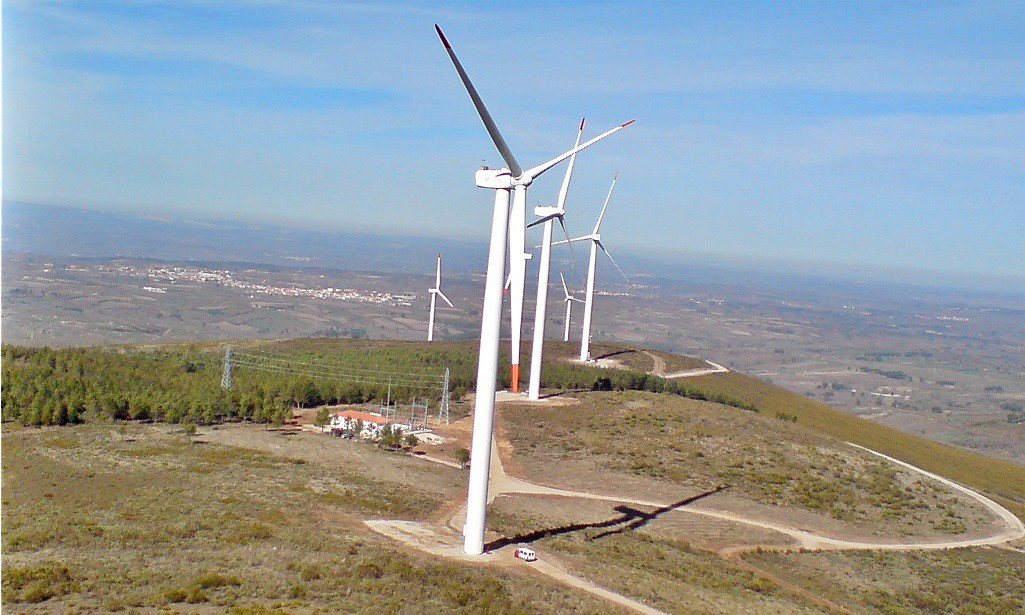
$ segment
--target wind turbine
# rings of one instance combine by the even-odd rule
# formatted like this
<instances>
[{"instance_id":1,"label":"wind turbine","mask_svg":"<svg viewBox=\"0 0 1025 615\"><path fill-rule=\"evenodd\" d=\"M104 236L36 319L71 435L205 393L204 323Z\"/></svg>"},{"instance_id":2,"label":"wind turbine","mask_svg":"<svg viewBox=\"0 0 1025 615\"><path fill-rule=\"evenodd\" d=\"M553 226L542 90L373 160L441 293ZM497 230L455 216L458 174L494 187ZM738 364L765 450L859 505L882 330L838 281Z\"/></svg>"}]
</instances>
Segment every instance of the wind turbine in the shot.
<instances>
[{"instance_id":1,"label":"wind turbine","mask_svg":"<svg viewBox=\"0 0 1025 615\"><path fill-rule=\"evenodd\" d=\"M557 218L568 240L569 239L564 220L565 211L564 207L575 162L576 154L570 157L556 206L540 206L535 208L535 215L541 218L530 224L528 228L544 223L540 255L533 335L530 374L528 389L528 400L539 400L542 356L546 315L553 225L553 220ZM579 145L586 119L581 119L574 148Z\"/></svg>"},{"instance_id":2,"label":"wind turbine","mask_svg":"<svg viewBox=\"0 0 1025 615\"><path fill-rule=\"evenodd\" d=\"M525 226L526 192L531 183L547 170L561 161L634 122L630 120L619 125L550 161L527 169L522 169L502 136L440 28L436 25L438 33L455 67L494 143L508 166L508 180L501 182L512 190L512 207L508 225L510 308L510 334L511 392L519 392L519 362L526 261L531 257L525 250ZM493 180L484 185L478 180L478 187L498 189Z\"/></svg>"},{"instance_id":3,"label":"wind turbine","mask_svg":"<svg viewBox=\"0 0 1025 615\"><path fill-rule=\"evenodd\" d=\"M433 341L433 337L435 317L436 300L439 297L452 308L455 307L440 289L441 275L441 253L438 253L437 258L436 279L435 286L427 290L431 297L430 306L428 332L427 341Z\"/></svg>"},{"instance_id":4,"label":"wind turbine","mask_svg":"<svg viewBox=\"0 0 1025 615\"><path fill-rule=\"evenodd\" d=\"M464 553L478 555L483 553L483 545L492 441L503 287L506 262L505 246L510 225L522 228L525 223L524 214L526 187L546 170L633 122L628 121L548 161L525 170L519 165L440 27L436 24L436 30L461 80L492 140L508 166L502 169L480 169L475 173L476 186L496 191L485 286L471 448L471 466L468 489L466 521L464 528ZM521 206L518 221L509 217L510 193L514 189ZM516 246L520 255L524 253L523 236L520 232ZM518 322L513 332L516 337L513 348L518 354ZM518 281L522 285L523 275L513 279ZM522 303L522 286L518 292ZM521 257L519 266L526 266Z\"/></svg>"},{"instance_id":5,"label":"wind turbine","mask_svg":"<svg viewBox=\"0 0 1025 615\"><path fill-rule=\"evenodd\" d=\"M607 197L591 234L556 242L553 245L586 240L590 240L591 244L585 300L585 308L580 356L580 361L589 361L589 350L590 332L597 254L597 250L601 249L625 279L626 276L602 243L599 228L612 195L618 176L618 171L614 177Z\"/></svg>"},{"instance_id":6,"label":"wind turbine","mask_svg":"<svg viewBox=\"0 0 1025 615\"><path fill-rule=\"evenodd\" d=\"M560 276L565 296L564 300L565 306L565 318L564 337L563 341L569 341L570 326L571 320L571 312L572 302L574 301L583 303L584 301L573 296L569 292L563 274L560 273Z\"/></svg>"}]
</instances>

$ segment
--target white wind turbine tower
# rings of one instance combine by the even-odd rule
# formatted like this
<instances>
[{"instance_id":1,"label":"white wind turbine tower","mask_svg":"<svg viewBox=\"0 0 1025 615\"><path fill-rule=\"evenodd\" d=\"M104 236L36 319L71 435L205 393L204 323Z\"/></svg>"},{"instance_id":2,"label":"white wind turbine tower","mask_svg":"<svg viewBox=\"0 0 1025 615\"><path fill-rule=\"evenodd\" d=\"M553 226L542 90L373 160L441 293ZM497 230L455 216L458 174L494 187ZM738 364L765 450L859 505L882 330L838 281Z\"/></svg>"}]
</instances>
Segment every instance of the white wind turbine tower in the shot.
<instances>
[{"instance_id":1,"label":"white wind turbine tower","mask_svg":"<svg viewBox=\"0 0 1025 615\"><path fill-rule=\"evenodd\" d=\"M452 308L455 307L440 289L441 275L441 253L438 253L437 258L436 278L435 287L428 289L431 298L430 305L428 331L427 341L433 341L433 337L435 317L436 301L439 297Z\"/></svg>"},{"instance_id":2,"label":"white wind turbine tower","mask_svg":"<svg viewBox=\"0 0 1025 615\"><path fill-rule=\"evenodd\" d=\"M574 301L583 303L583 300L576 298L569 293L563 274L560 273L560 277L564 291L565 296L564 300L565 306L565 317L564 336L563 341L569 341L572 302Z\"/></svg>"},{"instance_id":3,"label":"white wind turbine tower","mask_svg":"<svg viewBox=\"0 0 1025 615\"><path fill-rule=\"evenodd\" d=\"M580 356L580 361L589 361L589 352L590 332L597 254L597 250L601 249L625 279L626 276L601 242L601 236L599 230L600 226L613 192L618 176L618 171L613 180L607 197L599 215L595 226L591 234L557 242L552 245L587 240L591 242L585 300L585 308Z\"/></svg>"},{"instance_id":4,"label":"white wind turbine tower","mask_svg":"<svg viewBox=\"0 0 1025 615\"><path fill-rule=\"evenodd\" d=\"M502 169L479 169L475 175L477 187L496 190L484 297L471 448L471 467L469 481L466 520L464 528L464 553L478 555L483 553L488 484L490 466L502 303L502 294L506 261L505 247L510 224L509 213L510 191L514 190L521 205L519 220L511 223L522 228L525 223L523 208L526 188L536 177L565 159L630 124L632 120L616 127L544 163L525 170L520 167L441 29L436 24L436 30L457 72L492 140L509 167ZM524 249L521 233L518 249L522 256Z\"/></svg>"},{"instance_id":5,"label":"white wind turbine tower","mask_svg":"<svg viewBox=\"0 0 1025 615\"><path fill-rule=\"evenodd\" d=\"M556 206L540 206L535 208L535 215L541 218L530 224L528 228L543 223L543 230L540 255L533 335L530 374L528 388L528 400L539 400L542 358L546 315L553 225L553 220L557 218L568 240L569 239L564 220L565 211L564 207L575 162L576 154L570 157ZM574 148L579 145L586 119L581 119Z\"/></svg>"},{"instance_id":6,"label":"white wind turbine tower","mask_svg":"<svg viewBox=\"0 0 1025 615\"><path fill-rule=\"evenodd\" d=\"M566 158L629 125L635 120L630 120L605 132L557 158L543 164L526 169L520 167L457 58L440 28L436 25L437 31L494 143L508 166L508 179L502 177L498 183L509 188L498 188L495 182L496 175L490 174L482 181L478 176L478 187L512 190L512 206L508 224L510 309L510 334L511 392L519 392L520 342L521 334L526 261L531 257L525 250L525 226L526 192L531 183L546 171Z\"/></svg>"}]
</instances>

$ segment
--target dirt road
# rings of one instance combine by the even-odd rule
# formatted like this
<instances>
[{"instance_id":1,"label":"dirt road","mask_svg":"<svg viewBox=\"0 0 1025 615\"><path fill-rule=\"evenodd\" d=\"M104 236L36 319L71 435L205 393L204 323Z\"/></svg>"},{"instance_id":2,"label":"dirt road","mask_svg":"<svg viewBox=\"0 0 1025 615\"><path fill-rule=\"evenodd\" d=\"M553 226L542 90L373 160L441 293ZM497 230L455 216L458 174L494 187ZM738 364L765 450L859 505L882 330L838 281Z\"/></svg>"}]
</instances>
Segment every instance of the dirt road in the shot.
<instances>
[{"instance_id":1,"label":"dirt road","mask_svg":"<svg viewBox=\"0 0 1025 615\"><path fill-rule=\"evenodd\" d=\"M707 360L704 362L712 366L711 368L701 368L681 371L670 373L666 373L667 365L663 357L647 351L641 351L653 360L654 365L653 370L648 373L668 379L672 379L694 377L718 373L729 372L727 368Z\"/></svg>"},{"instance_id":2,"label":"dirt road","mask_svg":"<svg viewBox=\"0 0 1025 615\"><path fill-rule=\"evenodd\" d=\"M669 510L676 513L700 515L778 532L792 538L795 544L785 547L762 544L762 548L792 548L796 546L811 550L880 550L907 551L993 545L1017 548L1009 543L1025 538L1025 525L1015 515L986 496L946 478L869 449L848 442L851 447L860 449L972 498L999 518L1002 527L987 536L954 540L894 542L880 539L844 540L777 523L715 508L706 502L696 502ZM303 433L284 437L265 429L210 429L203 438L231 445L260 449L326 462L336 462L340 454L355 463L367 463L370 451L359 446L341 447L323 436ZM461 530L466 508L454 500L449 510L454 512L444 525L383 520L367 520L367 525L382 533L418 548L448 557L480 561L480 556L462 555ZM664 509L670 505L663 502L554 488L524 480L508 474L499 451L509 455L513 449L507 441L493 444L489 489L489 502L502 495L538 495L588 499ZM524 564L512 558L510 546L492 553L490 561L501 565L526 566L560 581L639 612L658 613L652 607L610 591L573 574L541 556L541 565ZM429 467L413 457L396 457L384 471L387 479L406 484L417 484ZM757 544L722 549L722 555L737 562L744 551L754 549ZM450 495L461 492L464 479L458 472L451 476ZM441 458L426 458L431 462L451 467L459 465Z\"/></svg>"},{"instance_id":3,"label":"dirt road","mask_svg":"<svg viewBox=\"0 0 1025 615\"><path fill-rule=\"evenodd\" d=\"M712 509L696 504L675 508L673 512L706 516L775 531L791 537L800 547L811 550L833 550L846 549L869 550L921 550L1002 544L1025 537L1025 525L1014 515L985 496L947 479L896 459L857 445L850 444L965 494L979 502L1004 521L1004 531L986 537L959 540L899 543L877 540L860 541L842 540L813 533L807 530L769 522L730 512ZM537 484L506 474L497 443L493 443L489 488L489 502L502 495L512 494L545 495L608 501L657 508L668 507L666 503L601 494L564 490ZM643 604L607 590L577 577L550 563L544 563L535 569L568 584L644 613L658 612ZM449 527L454 531L461 526L466 513L464 507L450 520ZM723 555L737 561L741 552L755 548L752 546L723 551ZM847 610L816 596L808 596L815 601L843 613Z\"/></svg>"},{"instance_id":4,"label":"dirt road","mask_svg":"<svg viewBox=\"0 0 1025 615\"><path fill-rule=\"evenodd\" d=\"M699 503L673 509L674 512L706 516L775 531L790 536L800 547L817 550L840 549L883 550L920 550L993 545L1001 544L1025 537L1025 525L1012 513L987 497L952 481L870 449L851 444L855 447L864 450L952 488L973 498L1002 520L1005 527L1003 531L986 537L946 541L906 542L890 542L883 540L856 541L839 539L813 533L807 530L751 518L740 514L715 509ZM543 486L510 476L505 471L495 444L493 448L491 475L489 483L489 502L504 494L525 494L550 495L608 501L658 508L669 507L668 503L628 498L618 496L565 490Z\"/></svg>"}]
</instances>

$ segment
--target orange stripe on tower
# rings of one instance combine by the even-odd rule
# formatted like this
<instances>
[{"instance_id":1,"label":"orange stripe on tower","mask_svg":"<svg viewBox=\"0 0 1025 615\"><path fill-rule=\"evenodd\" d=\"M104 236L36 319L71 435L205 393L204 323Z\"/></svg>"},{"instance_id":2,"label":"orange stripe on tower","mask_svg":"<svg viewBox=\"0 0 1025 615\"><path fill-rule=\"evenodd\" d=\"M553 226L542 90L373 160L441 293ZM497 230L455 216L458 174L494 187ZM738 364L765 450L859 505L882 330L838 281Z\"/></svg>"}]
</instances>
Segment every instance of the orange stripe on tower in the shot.
<instances>
[{"instance_id":1,"label":"orange stripe on tower","mask_svg":"<svg viewBox=\"0 0 1025 615\"><path fill-rule=\"evenodd\" d=\"M511 364L511 386L510 388L512 393L519 393L519 364Z\"/></svg>"}]
</instances>

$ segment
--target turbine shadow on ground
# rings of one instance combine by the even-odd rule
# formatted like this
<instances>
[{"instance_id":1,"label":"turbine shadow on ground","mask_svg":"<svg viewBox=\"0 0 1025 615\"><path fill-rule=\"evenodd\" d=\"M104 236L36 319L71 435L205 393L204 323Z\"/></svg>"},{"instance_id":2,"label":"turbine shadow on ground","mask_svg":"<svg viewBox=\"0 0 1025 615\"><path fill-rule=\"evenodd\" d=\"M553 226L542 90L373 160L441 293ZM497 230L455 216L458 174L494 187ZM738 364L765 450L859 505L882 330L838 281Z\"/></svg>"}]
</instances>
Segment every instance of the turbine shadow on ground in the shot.
<instances>
[{"instance_id":1,"label":"turbine shadow on ground","mask_svg":"<svg viewBox=\"0 0 1025 615\"><path fill-rule=\"evenodd\" d=\"M638 352L634 349L624 349L608 353L595 357L594 360L596 361L613 357L624 354L634 353Z\"/></svg>"},{"instance_id":2,"label":"turbine shadow on ground","mask_svg":"<svg viewBox=\"0 0 1025 615\"><path fill-rule=\"evenodd\" d=\"M557 398L568 394L572 394L590 392L594 390L591 388L578 388L574 389L568 389L545 394L540 396L541 399Z\"/></svg>"},{"instance_id":3,"label":"turbine shadow on ground","mask_svg":"<svg viewBox=\"0 0 1025 615\"><path fill-rule=\"evenodd\" d=\"M612 509L622 514L600 522L572 524L553 528L547 528L510 537L500 538L485 545L486 550L491 551L515 544L530 544L545 538L592 529L604 529L604 531L587 540L596 540L607 536L638 529L664 514L680 508L725 490L729 486L721 486L714 489L656 509L650 512L646 512L624 505L617 506Z\"/></svg>"}]
</instances>

